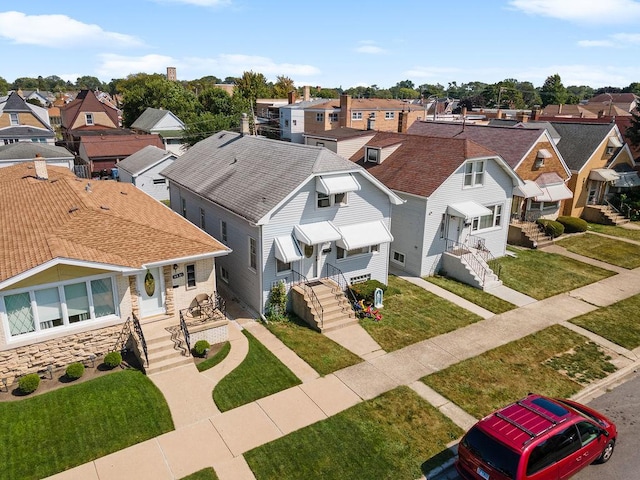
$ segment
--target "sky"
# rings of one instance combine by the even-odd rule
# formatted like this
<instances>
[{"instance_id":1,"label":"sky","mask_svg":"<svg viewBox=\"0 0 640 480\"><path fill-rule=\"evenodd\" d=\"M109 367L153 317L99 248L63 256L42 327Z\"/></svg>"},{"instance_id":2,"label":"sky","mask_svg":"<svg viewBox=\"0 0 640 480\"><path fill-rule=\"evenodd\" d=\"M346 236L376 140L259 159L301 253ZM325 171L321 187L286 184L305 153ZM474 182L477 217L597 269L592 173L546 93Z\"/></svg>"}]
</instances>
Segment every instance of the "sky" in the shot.
<instances>
[{"instance_id":1,"label":"sky","mask_svg":"<svg viewBox=\"0 0 640 480\"><path fill-rule=\"evenodd\" d=\"M623 87L640 80L640 62L636 53L640 44L640 0L394 0L390 1L326 0L311 2L301 0L110 0L106 2L31 0L24 2L2 2L17 7L16 11L0 4L0 76L11 83L18 77L58 76L73 83L80 76L94 76L105 82L139 72L164 74L168 66L176 67L178 80L194 80L211 74L222 79L252 70L275 82L280 74L292 78L297 86L310 85L324 88L366 86L388 88L405 79L417 85L456 82L460 84L475 81L494 83L509 78L532 82L537 88L551 75L558 73L564 85L612 86Z\"/></svg>"}]
</instances>

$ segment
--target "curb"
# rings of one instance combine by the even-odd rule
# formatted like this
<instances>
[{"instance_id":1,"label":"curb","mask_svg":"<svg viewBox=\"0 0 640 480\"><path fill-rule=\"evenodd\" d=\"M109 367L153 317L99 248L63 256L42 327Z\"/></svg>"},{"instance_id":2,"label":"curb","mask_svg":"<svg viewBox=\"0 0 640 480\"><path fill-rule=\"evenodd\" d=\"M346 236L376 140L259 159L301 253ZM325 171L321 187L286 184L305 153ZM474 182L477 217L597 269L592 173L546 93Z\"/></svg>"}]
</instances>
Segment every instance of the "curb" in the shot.
<instances>
[{"instance_id":1,"label":"curb","mask_svg":"<svg viewBox=\"0 0 640 480\"><path fill-rule=\"evenodd\" d=\"M453 455L451 458L439 466L434 468L428 472L422 478L427 480L434 479L439 475L443 474L446 471L452 468L456 460L457 456L457 440L454 445L449 448Z\"/></svg>"}]
</instances>

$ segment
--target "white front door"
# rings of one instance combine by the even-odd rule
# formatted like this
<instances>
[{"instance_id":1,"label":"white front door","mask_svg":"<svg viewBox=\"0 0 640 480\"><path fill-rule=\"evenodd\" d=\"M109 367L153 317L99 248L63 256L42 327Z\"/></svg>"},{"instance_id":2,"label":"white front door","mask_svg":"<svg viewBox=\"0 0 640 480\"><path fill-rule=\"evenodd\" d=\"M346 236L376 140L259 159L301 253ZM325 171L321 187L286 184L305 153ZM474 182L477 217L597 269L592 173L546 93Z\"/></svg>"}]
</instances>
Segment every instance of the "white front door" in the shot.
<instances>
[{"instance_id":1,"label":"white front door","mask_svg":"<svg viewBox=\"0 0 640 480\"><path fill-rule=\"evenodd\" d=\"M303 258L301 261L301 274L305 276L309 280L315 279L318 277L317 270L317 259L318 245L308 245L303 243L301 244L303 256Z\"/></svg>"},{"instance_id":2,"label":"white front door","mask_svg":"<svg viewBox=\"0 0 640 480\"><path fill-rule=\"evenodd\" d=\"M139 308L141 318L157 315L165 313L163 293L163 282L159 268L152 268L143 273L137 275L137 281L139 297Z\"/></svg>"},{"instance_id":3,"label":"white front door","mask_svg":"<svg viewBox=\"0 0 640 480\"><path fill-rule=\"evenodd\" d=\"M448 220L448 224L447 239L452 240L458 243L463 243L465 226L464 225L464 219L461 217L453 216L449 216Z\"/></svg>"}]
</instances>

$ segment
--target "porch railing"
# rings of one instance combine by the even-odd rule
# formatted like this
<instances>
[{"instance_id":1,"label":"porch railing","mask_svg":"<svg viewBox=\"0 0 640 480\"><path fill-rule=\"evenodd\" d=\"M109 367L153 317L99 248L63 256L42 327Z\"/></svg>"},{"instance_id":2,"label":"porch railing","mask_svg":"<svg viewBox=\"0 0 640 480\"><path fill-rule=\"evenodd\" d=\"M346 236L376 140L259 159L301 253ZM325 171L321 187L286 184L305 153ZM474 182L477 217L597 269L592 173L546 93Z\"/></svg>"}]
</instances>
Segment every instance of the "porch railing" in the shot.
<instances>
[{"instance_id":1,"label":"porch railing","mask_svg":"<svg viewBox=\"0 0 640 480\"><path fill-rule=\"evenodd\" d=\"M306 277L300 273L292 269L292 286L299 285L303 290L310 300L313 307L315 311L316 315L319 319L319 326L323 329L323 308L317 296L310 285L309 285Z\"/></svg>"},{"instance_id":2,"label":"porch railing","mask_svg":"<svg viewBox=\"0 0 640 480\"><path fill-rule=\"evenodd\" d=\"M147 367L149 365L148 352L145 338L139 320L136 315L132 312L132 320L133 328L138 338L138 340L142 348L145 358Z\"/></svg>"},{"instance_id":3,"label":"porch railing","mask_svg":"<svg viewBox=\"0 0 640 480\"><path fill-rule=\"evenodd\" d=\"M353 310L355 304L357 300L353 292L349 287L349 283L343 273L340 269L328 263L325 263L325 277L333 281L337 284L339 289L346 295ZM332 293L336 293L332 288Z\"/></svg>"},{"instance_id":4,"label":"porch railing","mask_svg":"<svg viewBox=\"0 0 640 480\"><path fill-rule=\"evenodd\" d=\"M180 328L184 336L186 347L187 347L186 356L189 356L191 351L190 342L190 336L186 322L184 316L183 311L179 311Z\"/></svg>"},{"instance_id":5,"label":"porch railing","mask_svg":"<svg viewBox=\"0 0 640 480\"><path fill-rule=\"evenodd\" d=\"M487 277L491 273L495 274L498 279L500 275L500 265L488 249L477 249L468 244L463 244L447 238L446 245L446 251L464 260L478 278L484 287Z\"/></svg>"},{"instance_id":6,"label":"porch railing","mask_svg":"<svg viewBox=\"0 0 640 480\"><path fill-rule=\"evenodd\" d=\"M631 218L631 207L623 202L624 201L620 201L620 205L621 206L617 207L612 203L608 200L604 199L603 204L607 206L613 210L614 212L623 216L626 218Z\"/></svg>"}]
</instances>

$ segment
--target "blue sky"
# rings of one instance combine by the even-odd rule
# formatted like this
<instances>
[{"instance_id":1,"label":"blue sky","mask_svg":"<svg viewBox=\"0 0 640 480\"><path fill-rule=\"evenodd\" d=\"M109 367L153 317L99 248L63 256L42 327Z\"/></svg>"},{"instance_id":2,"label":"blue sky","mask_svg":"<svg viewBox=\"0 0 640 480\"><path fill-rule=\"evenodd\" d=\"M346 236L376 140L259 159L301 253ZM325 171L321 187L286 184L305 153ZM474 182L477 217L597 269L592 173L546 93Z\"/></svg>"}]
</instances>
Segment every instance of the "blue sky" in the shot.
<instances>
[{"instance_id":1,"label":"blue sky","mask_svg":"<svg viewBox=\"0 0 640 480\"><path fill-rule=\"evenodd\" d=\"M348 87L373 84L385 89L407 78L416 84L482 81L490 84L510 77L540 86L549 75L559 73L564 85L625 86L640 79L640 61L636 53L640 44L640 0L466 0L450 1L402 0L390 1L326 0L313 2L286 0L110 0L101 4L61 0L15 2L16 10L0 6L0 50L3 58L0 75L11 83L17 78L57 75L68 81L87 74L108 81L138 72L165 73L167 66L176 66L179 80L190 80L213 74L218 77L238 76L248 69L262 73L273 82L279 74L291 77L297 86Z\"/></svg>"}]
</instances>

